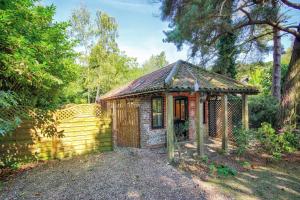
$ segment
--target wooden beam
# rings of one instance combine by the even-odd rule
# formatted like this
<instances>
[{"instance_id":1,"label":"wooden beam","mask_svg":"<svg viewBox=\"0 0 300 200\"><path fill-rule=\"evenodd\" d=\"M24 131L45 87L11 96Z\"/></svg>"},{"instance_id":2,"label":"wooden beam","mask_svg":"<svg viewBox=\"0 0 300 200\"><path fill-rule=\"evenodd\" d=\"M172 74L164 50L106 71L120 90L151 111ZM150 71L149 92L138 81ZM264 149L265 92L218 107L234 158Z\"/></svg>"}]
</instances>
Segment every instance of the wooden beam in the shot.
<instances>
[{"instance_id":1,"label":"wooden beam","mask_svg":"<svg viewBox=\"0 0 300 200\"><path fill-rule=\"evenodd\" d=\"M174 116L173 107L173 96L169 93L167 93L166 96L167 116L167 146L168 158L169 162L172 162L174 159L174 125L173 114Z\"/></svg>"},{"instance_id":2,"label":"wooden beam","mask_svg":"<svg viewBox=\"0 0 300 200\"><path fill-rule=\"evenodd\" d=\"M222 129L223 127L222 134L222 148L226 153L228 149L228 98L226 94L224 94L221 96L221 100L222 116Z\"/></svg>"},{"instance_id":3,"label":"wooden beam","mask_svg":"<svg viewBox=\"0 0 300 200\"><path fill-rule=\"evenodd\" d=\"M243 126L247 131L249 128L249 118L248 103L248 96L246 94L242 94L242 120Z\"/></svg>"},{"instance_id":4,"label":"wooden beam","mask_svg":"<svg viewBox=\"0 0 300 200\"><path fill-rule=\"evenodd\" d=\"M204 133L203 116L203 102L200 97L200 93L196 93L196 132L197 148L197 152L199 156L203 157L204 155Z\"/></svg>"}]
</instances>

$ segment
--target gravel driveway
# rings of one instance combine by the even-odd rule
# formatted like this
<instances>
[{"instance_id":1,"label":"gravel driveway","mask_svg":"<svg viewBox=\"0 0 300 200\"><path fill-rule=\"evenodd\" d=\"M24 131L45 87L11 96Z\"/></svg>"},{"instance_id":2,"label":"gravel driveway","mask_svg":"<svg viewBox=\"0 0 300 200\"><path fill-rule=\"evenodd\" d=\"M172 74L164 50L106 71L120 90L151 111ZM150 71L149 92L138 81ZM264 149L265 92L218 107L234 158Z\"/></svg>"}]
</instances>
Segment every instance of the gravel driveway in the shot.
<instances>
[{"instance_id":1,"label":"gravel driveway","mask_svg":"<svg viewBox=\"0 0 300 200\"><path fill-rule=\"evenodd\" d=\"M128 149L124 148L112 152L82 156L67 160L59 161L52 161L28 171L6 183L4 188L1 192L0 199L205 199L209 196L193 178L185 175L166 163L165 155L154 153L149 150L137 149Z\"/></svg>"}]
</instances>

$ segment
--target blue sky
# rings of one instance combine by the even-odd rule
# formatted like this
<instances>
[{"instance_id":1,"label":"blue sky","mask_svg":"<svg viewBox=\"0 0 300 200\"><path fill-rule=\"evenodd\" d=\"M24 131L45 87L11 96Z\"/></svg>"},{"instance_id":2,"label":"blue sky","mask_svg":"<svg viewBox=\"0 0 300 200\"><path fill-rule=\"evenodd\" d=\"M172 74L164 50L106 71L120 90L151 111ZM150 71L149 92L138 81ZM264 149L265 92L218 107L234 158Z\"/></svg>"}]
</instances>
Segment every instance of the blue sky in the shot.
<instances>
[{"instance_id":1,"label":"blue sky","mask_svg":"<svg viewBox=\"0 0 300 200\"><path fill-rule=\"evenodd\" d=\"M187 48L183 48L183 50L178 52L176 48L173 44L162 42L165 37L163 31L168 29L168 25L167 22L162 22L159 16L159 4L148 3L152 0L75 0L43 0L42 2L47 5L54 4L57 9L55 20L60 21L65 21L70 18L72 10L79 7L81 3L85 4L90 11L94 13L98 10L104 11L116 19L119 26L118 32L119 32L118 42L120 49L126 52L126 54L132 57L136 57L139 63L143 63L147 59L153 54L158 54L162 51L166 52L167 59L170 63L180 59L186 60L187 56ZM300 15L300 11L292 11L290 21L299 21ZM283 46L286 48L291 45L291 37L285 37L282 41ZM266 60L270 60L272 58L271 54L266 56ZM294 2L300 1L300 0L295 0Z\"/></svg>"}]
</instances>

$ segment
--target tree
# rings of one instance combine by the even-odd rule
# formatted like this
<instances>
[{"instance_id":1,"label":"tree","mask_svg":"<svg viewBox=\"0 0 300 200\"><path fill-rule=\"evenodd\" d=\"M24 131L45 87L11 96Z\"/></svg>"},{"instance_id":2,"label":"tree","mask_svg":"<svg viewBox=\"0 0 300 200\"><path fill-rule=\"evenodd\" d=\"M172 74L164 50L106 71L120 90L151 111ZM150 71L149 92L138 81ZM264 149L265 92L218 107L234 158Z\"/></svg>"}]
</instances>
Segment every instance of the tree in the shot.
<instances>
[{"instance_id":1,"label":"tree","mask_svg":"<svg viewBox=\"0 0 300 200\"><path fill-rule=\"evenodd\" d=\"M14 0L0 1L0 101L0 105L1 113L7 109L10 109L19 105L39 108L44 109L55 108L68 101L65 95L65 89L79 77L80 70L74 62L76 55L73 50L74 42L69 39L67 33L68 23L64 22L59 23L52 20L55 13L55 9L54 5L48 6L37 5L35 0L23 0L25 1ZM21 121L17 115L12 118L5 116L0 118L0 135L5 134L15 127Z\"/></svg>"},{"instance_id":2,"label":"tree","mask_svg":"<svg viewBox=\"0 0 300 200\"><path fill-rule=\"evenodd\" d=\"M264 29L257 27L251 29L246 27L240 30L236 30L237 19L239 19L236 8L239 6L236 1L212 0L205 1L201 0L180 1L178 0L162 0L162 4L161 8L162 14L162 19L170 22L168 26L172 29L165 32L166 36L165 41L172 42L180 49L184 43L190 46L190 57L199 57L202 65L213 64L215 70L220 73L226 74L232 77L235 77L235 61L237 57L237 53L241 53L245 56L249 54L250 50L255 49L261 51L266 51L266 40L263 40ZM245 41L245 35L248 33L252 35L250 36Z\"/></svg>"},{"instance_id":3,"label":"tree","mask_svg":"<svg viewBox=\"0 0 300 200\"><path fill-rule=\"evenodd\" d=\"M282 113L290 113L288 114L281 114L282 121L285 123L290 120L283 120L284 116L290 116L298 110L295 107L297 100L296 95L291 93L299 91L298 78L294 78L294 74L298 75L298 64L299 55L297 52L297 41L300 37L299 25L291 25L288 20L288 13L280 10L281 7L287 7L291 9L300 9L300 4L287 0L269 0L265 1L257 0L240 0L234 1L233 10L233 14L235 18L233 25L229 26L225 23L221 23L226 14L223 10L224 3L228 0L193 0L189 1L171 0L162 0L162 15L164 20L169 20L172 30L166 32L167 37L167 41L173 42L180 48L184 42L192 45L192 56L196 55L198 51L201 56L214 51L214 46L221 36L229 32L240 32L240 42L237 46L243 46L247 44L251 46L254 43L258 49L264 46L261 39L267 36L273 35L277 46L275 46L274 58L278 58L279 48L278 31L294 36L296 40L294 44L293 52L285 84L287 88L284 92L282 100ZM274 86L274 91L278 91L280 87L280 83ZM274 70L273 74L280 75L280 70ZM278 83L278 77L272 79ZM275 63L278 68L279 58ZM291 106L283 106L289 104Z\"/></svg>"},{"instance_id":4,"label":"tree","mask_svg":"<svg viewBox=\"0 0 300 200\"><path fill-rule=\"evenodd\" d=\"M74 43L68 38L67 33L68 23L64 22L59 23L52 20L55 13L55 8L53 5L49 6L36 5L36 0L26 0L22 1L14 0L0 2L0 69L0 90L5 92L10 95L20 104L43 108L54 107L62 103L63 90L71 82L77 78L79 71L78 67L74 62L76 55L73 49Z\"/></svg>"},{"instance_id":5,"label":"tree","mask_svg":"<svg viewBox=\"0 0 300 200\"><path fill-rule=\"evenodd\" d=\"M156 55L151 55L151 57L147 60L144 63L142 67L143 69L143 74L146 74L161 68L167 65L168 63L167 59L166 61L166 56L164 51L163 50L160 54Z\"/></svg>"},{"instance_id":6,"label":"tree","mask_svg":"<svg viewBox=\"0 0 300 200\"><path fill-rule=\"evenodd\" d=\"M218 57L214 66L213 67L213 71L230 76L231 78L235 78L237 72L236 71L236 67L237 49L235 45L236 41L237 38L235 34L230 32L228 32L223 35L220 38L216 46ZM222 18L222 23L226 23L229 25L227 26L232 26L232 10L233 5L232 1L226 1L223 8L226 13L226 17Z\"/></svg>"},{"instance_id":7,"label":"tree","mask_svg":"<svg viewBox=\"0 0 300 200\"><path fill-rule=\"evenodd\" d=\"M88 63L88 57L97 33L94 27L96 26L93 23L91 18L90 13L85 5L81 4L81 5L78 9L74 9L70 20L71 27L70 32L72 37L78 41L78 49L83 49L81 50L80 51L81 56L79 59L80 64L87 69L85 72L85 84L87 88L87 99L89 104L90 102L90 89L88 86L89 79L90 75L90 69Z\"/></svg>"},{"instance_id":8,"label":"tree","mask_svg":"<svg viewBox=\"0 0 300 200\"><path fill-rule=\"evenodd\" d=\"M272 94L279 102L281 99L281 38L279 29L277 27L273 27L273 62L272 81ZM279 12L280 6L279 8L278 3L276 0L272 0L272 5L274 10L274 14L277 16L273 19L278 20L279 20Z\"/></svg>"},{"instance_id":9,"label":"tree","mask_svg":"<svg viewBox=\"0 0 300 200\"><path fill-rule=\"evenodd\" d=\"M97 18L97 34L99 37L96 45L92 49L89 58L89 66L91 70L89 81L89 87L94 91L96 91L96 95L95 102L99 97L100 95L105 93L115 87L125 83L131 79L129 73L135 68L135 64L134 59L127 57L124 53L120 51L116 42L117 32L118 27L116 22L114 18L110 16L103 12L98 11L96 14Z\"/></svg>"},{"instance_id":10,"label":"tree","mask_svg":"<svg viewBox=\"0 0 300 200\"><path fill-rule=\"evenodd\" d=\"M300 68L300 37L296 37L294 43L291 57L287 73L284 79L283 94L281 104L280 121L282 125L288 125L299 128L300 124ZM300 23L298 27L298 31L300 34ZM298 5L298 9L300 9L300 5Z\"/></svg>"}]
</instances>

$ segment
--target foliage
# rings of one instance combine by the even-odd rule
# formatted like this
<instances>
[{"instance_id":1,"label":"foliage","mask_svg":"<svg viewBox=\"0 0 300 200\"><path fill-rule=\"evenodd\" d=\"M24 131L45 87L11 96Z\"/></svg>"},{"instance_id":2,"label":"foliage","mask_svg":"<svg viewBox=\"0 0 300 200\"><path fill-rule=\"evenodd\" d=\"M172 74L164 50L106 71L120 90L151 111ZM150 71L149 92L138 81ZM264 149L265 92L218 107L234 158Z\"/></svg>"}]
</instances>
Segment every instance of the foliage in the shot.
<instances>
[{"instance_id":1,"label":"foliage","mask_svg":"<svg viewBox=\"0 0 300 200\"><path fill-rule=\"evenodd\" d=\"M114 18L105 13L100 11L96 11L95 18L90 17L92 16L88 9L83 5L72 12L70 36L79 41L77 49L83 49L84 51L80 52L81 56L80 61L83 71L81 79L82 92L82 96L87 96L88 102L95 100L101 95L116 87L117 87L135 78L141 74L135 59L127 56L119 49L116 41L118 34L118 25Z\"/></svg>"},{"instance_id":2,"label":"foliage","mask_svg":"<svg viewBox=\"0 0 300 200\"><path fill-rule=\"evenodd\" d=\"M282 153L289 152L289 153L295 151L298 147L299 149L299 136L291 132L291 130L285 130L285 132L278 134L276 132L274 128L272 128L272 125L268 123L262 123L262 126L258 129L257 134L257 138L260 142L264 150L265 150L272 155L273 155L274 158L279 159L281 158L282 154Z\"/></svg>"},{"instance_id":3,"label":"foliage","mask_svg":"<svg viewBox=\"0 0 300 200\"><path fill-rule=\"evenodd\" d=\"M18 105L37 107L45 109L54 108L68 102L68 98L64 94L70 83L75 81L79 75L80 70L75 63L76 54L73 50L74 42L69 39L67 33L68 23L64 22L54 22L53 17L55 13L55 8L53 5L49 6L43 6L35 0L27 0L21 1L15 0L7 1L0 2L0 78L0 110L9 109ZM18 125L20 121L20 116L16 116L12 119L0 118L1 128L1 134L7 133Z\"/></svg>"},{"instance_id":4,"label":"foliage","mask_svg":"<svg viewBox=\"0 0 300 200\"><path fill-rule=\"evenodd\" d=\"M174 130L175 136L176 137L175 140L181 141L185 139L184 135L189 129L189 122L187 121L183 122L185 123L180 123L176 126L174 126Z\"/></svg>"},{"instance_id":5,"label":"foliage","mask_svg":"<svg viewBox=\"0 0 300 200\"><path fill-rule=\"evenodd\" d=\"M189 1L171 0L161 0L162 4L161 7L162 19L168 21L170 29L165 32L166 36L165 41L174 43L179 49L184 45L189 45L191 56L200 58L203 65L204 63L216 61L215 57L219 55L218 46L224 35L232 34L233 38L227 37L229 46L234 45L235 48L229 49L225 52L221 53L221 56L230 56L229 51L233 54L240 52L240 56L246 56L250 53L254 54L256 59L262 58L261 53L268 51L267 42L271 40L269 27L264 23L256 24L249 23L247 19L247 15L240 11L241 7L245 9L253 14L253 19L263 19L267 16L274 16L274 11L270 8L270 4L259 4L247 1L231 1L209 0L193 0ZM257 51L261 54L255 54ZM231 66L223 66L227 67Z\"/></svg>"},{"instance_id":6,"label":"foliage","mask_svg":"<svg viewBox=\"0 0 300 200\"><path fill-rule=\"evenodd\" d=\"M67 86L70 82L76 79L78 75L78 68L74 61L76 55L73 50L73 42L68 39L66 30L69 24L65 22L58 23L53 21L53 17L55 13L55 6L47 6L37 5L34 0L28 0L22 1L12 0L10 1L5 1L1 3L0 32L0 66L2 70L0 72L0 90L7 92L13 92L16 96L17 103L46 108L56 106L62 103L61 98L63 95L63 88Z\"/></svg>"},{"instance_id":7,"label":"foliage","mask_svg":"<svg viewBox=\"0 0 300 200\"><path fill-rule=\"evenodd\" d=\"M213 174L217 174L217 175L222 177L235 176L237 175L237 171L234 169L228 166L222 164L218 164L212 163L209 165L210 173Z\"/></svg>"},{"instance_id":8,"label":"foliage","mask_svg":"<svg viewBox=\"0 0 300 200\"><path fill-rule=\"evenodd\" d=\"M272 78L272 63L270 62L265 63L261 62L255 62L257 63L245 64L239 64L238 67L237 79L247 83L256 87L260 90L260 92L266 95L269 95L271 90Z\"/></svg>"},{"instance_id":9,"label":"foliage","mask_svg":"<svg viewBox=\"0 0 300 200\"><path fill-rule=\"evenodd\" d=\"M259 128L262 122L267 122L275 126L277 121L277 117L279 108L279 103L277 99L270 95L257 95L249 98L249 109L250 115L249 119L250 125L253 128Z\"/></svg>"},{"instance_id":10,"label":"foliage","mask_svg":"<svg viewBox=\"0 0 300 200\"><path fill-rule=\"evenodd\" d=\"M224 74L232 78L235 78L237 73L236 66L237 51L235 45L236 37L234 34L228 33L225 35L221 36L219 42L217 46L218 52L218 57L215 64L212 69L216 72L222 74Z\"/></svg>"},{"instance_id":11,"label":"foliage","mask_svg":"<svg viewBox=\"0 0 300 200\"><path fill-rule=\"evenodd\" d=\"M147 60L144 63L142 67L143 74L146 74L161 68L167 65L168 63L167 59L166 61L166 56L164 51L163 50L160 54L156 55L151 55L151 57Z\"/></svg>"},{"instance_id":12,"label":"foliage","mask_svg":"<svg viewBox=\"0 0 300 200\"><path fill-rule=\"evenodd\" d=\"M238 155L240 155L244 154L247 149L248 149L250 145L252 140L253 140L255 135L254 134L253 130L250 129L248 130L244 128L241 125L236 127L233 130L233 134L235 139L235 143L237 147L237 151Z\"/></svg>"}]
</instances>

